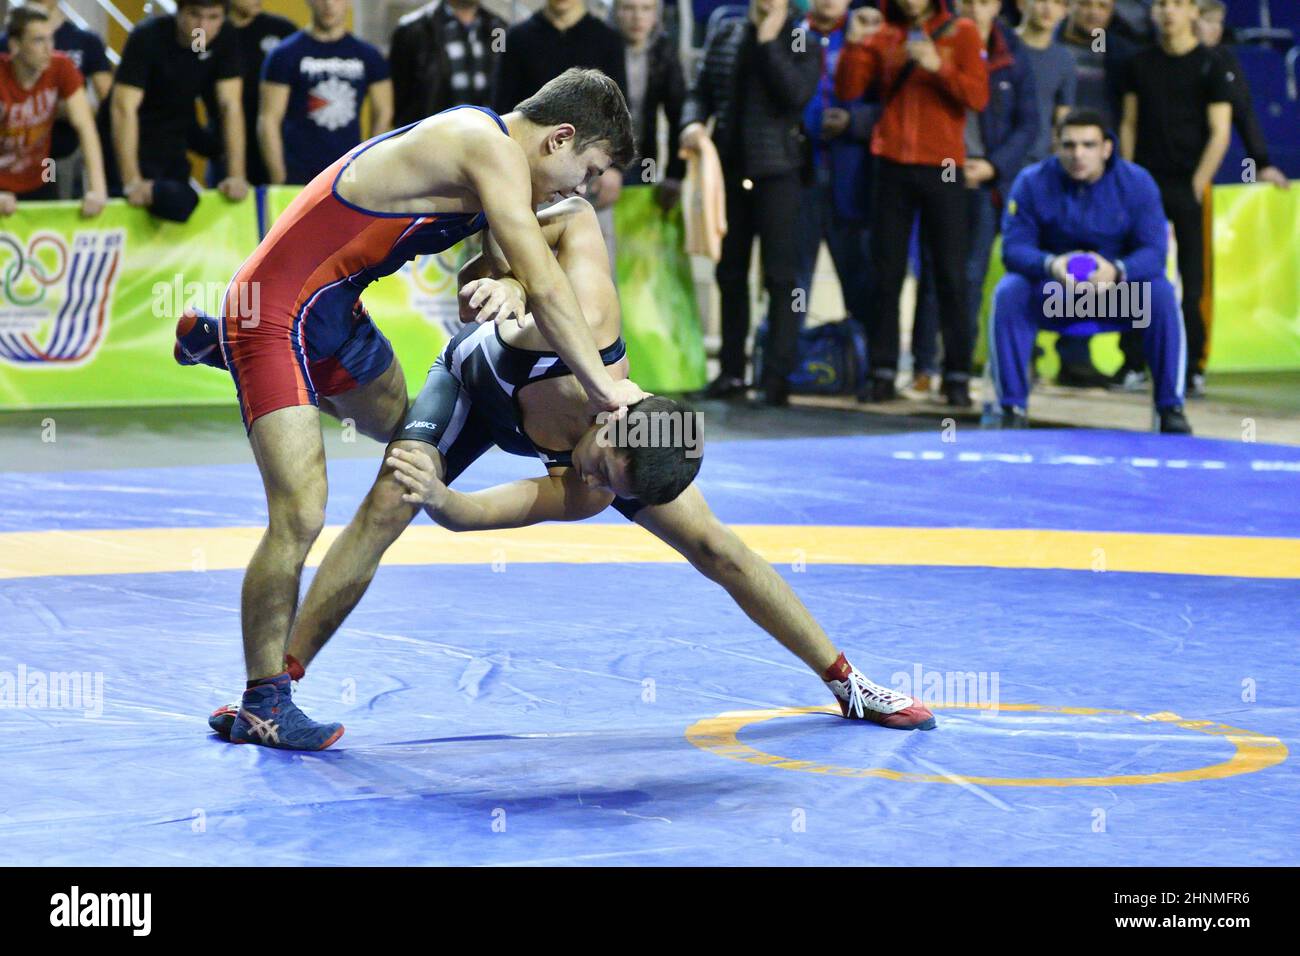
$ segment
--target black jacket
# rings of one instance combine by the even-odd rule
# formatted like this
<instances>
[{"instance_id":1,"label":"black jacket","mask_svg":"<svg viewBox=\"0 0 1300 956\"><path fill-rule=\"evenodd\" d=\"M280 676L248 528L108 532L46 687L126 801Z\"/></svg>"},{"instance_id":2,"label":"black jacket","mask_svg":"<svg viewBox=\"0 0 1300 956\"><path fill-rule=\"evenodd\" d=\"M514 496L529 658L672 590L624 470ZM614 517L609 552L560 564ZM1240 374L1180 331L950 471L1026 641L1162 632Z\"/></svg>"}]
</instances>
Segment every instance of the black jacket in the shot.
<instances>
[{"instance_id":1,"label":"black jacket","mask_svg":"<svg viewBox=\"0 0 1300 956\"><path fill-rule=\"evenodd\" d=\"M681 117L686 95L685 79L675 46L667 34L662 33L651 43L648 53L648 78L641 126L635 131L638 159L626 167L625 184L637 184L643 181L640 159L644 157L656 158L663 171L658 179L681 179L685 174L685 161L678 157ZM657 116L660 105L664 109L668 122L667 157L657 157Z\"/></svg>"},{"instance_id":2,"label":"black jacket","mask_svg":"<svg viewBox=\"0 0 1300 956\"><path fill-rule=\"evenodd\" d=\"M757 44L755 28L747 18L723 23L705 45L698 75L687 97L681 118L681 127L716 116L713 138L726 173L758 178L798 171L804 162L803 135L801 131L802 111L817 89L821 72L821 50L815 41L800 35L798 16L792 15L774 41Z\"/></svg>"},{"instance_id":3,"label":"black jacket","mask_svg":"<svg viewBox=\"0 0 1300 956\"><path fill-rule=\"evenodd\" d=\"M449 80L450 66L446 54L445 30L440 0L429 4L403 17L394 32L389 55L394 93L394 127L399 128L453 106L469 103L488 106L493 102L492 80L498 55L493 49L495 37L504 37L507 25L503 20L480 6L478 17L478 35L484 50L484 68L489 78L489 89L476 97L471 90L463 94L452 90Z\"/></svg>"}]
</instances>

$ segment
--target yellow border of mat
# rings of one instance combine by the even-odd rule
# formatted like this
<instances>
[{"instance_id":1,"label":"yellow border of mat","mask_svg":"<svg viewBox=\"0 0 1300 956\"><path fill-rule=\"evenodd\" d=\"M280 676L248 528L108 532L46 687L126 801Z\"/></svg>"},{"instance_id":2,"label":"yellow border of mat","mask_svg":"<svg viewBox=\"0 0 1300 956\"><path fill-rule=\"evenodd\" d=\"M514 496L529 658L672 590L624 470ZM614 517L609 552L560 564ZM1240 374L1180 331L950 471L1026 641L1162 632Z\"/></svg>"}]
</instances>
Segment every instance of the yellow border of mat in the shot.
<instances>
[{"instance_id":1,"label":"yellow border of mat","mask_svg":"<svg viewBox=\"0 0 1300 956\"><path fill-rule=\"evenodd\" d=\"M956 566L1114 571L1264 578L1300 578L1300 539L1288 538L1043 530L1009 530L857 526L735 525L732 530L769 562L795 567L820 564ZM263 531L252 527L87 530L0 533L0 579L71 575L94 575L244 569ZM637 525L584 523L541 525L508 531L454 534L431 524L412 525L384 557L385 565L552 563L676 562L684 559ZM341 529L331 525L322 535L307 562L315 566Z\"/></svg>"},{"instance_id":2,"label":"yellow border of mat","mask_svg":"<svg viewBox=\"0 0 1300 956\"><path fill-rule=\"evenodd\" d=\"M1079 707L1057 707L1034 704L1000 704L996 710L979 704L931 705L935 711L957 707L987 710L995 715L1005 711L1051 713L1073 715L1121 715L1148 722L1158 722L1209 735L1223 737L1234 745L1234 753L1226 762L1184 770L1146 774L1090 777L1044 778L1018 778L915 773L879 768L853 768L768 754L738 741L739 732L750 725L778 718L825 712L840 717L838 706L726 712L697 722L685 730L686 739L696 747L727 758L786 770L852 778L876 778L903 782L1012 787L1108 787L1190 782L1218 779L1259 771L1285 761L1289 749L1277 738L1205 720L1186 719L1170 712L1143 715L1133 711Z\"/></svg>"}]
</instances>

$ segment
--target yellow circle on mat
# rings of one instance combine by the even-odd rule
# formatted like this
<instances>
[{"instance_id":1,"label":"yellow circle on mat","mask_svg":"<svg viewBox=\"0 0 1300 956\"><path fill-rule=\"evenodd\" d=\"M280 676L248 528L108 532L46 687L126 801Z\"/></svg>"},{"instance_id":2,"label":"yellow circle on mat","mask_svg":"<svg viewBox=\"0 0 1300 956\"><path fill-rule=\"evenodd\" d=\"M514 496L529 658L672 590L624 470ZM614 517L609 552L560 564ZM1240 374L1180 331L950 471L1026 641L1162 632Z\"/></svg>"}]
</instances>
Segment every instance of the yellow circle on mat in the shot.
<instances>
[{"instance_id":1,"label":"yellow circle on mat","mask_svg":"<svg viewBox=\"0 0 1300 956\"><path fill-rule=\"evenodd\" d=\"M1126 716L1142 722L1155 722L1226 739L1234 745L1234 754L1226 761L1206 766L1160 773L1092 777L1028 778L927 774L880 768L854 768L807 760L797 760L763 752L738 740L738 733L746 727L772 719L816 713L840 714L838 707L827 706L727 712L698 721L686 730L685 736L693 745L723 757L785 770L852 778L877 778L912 783L940 783L982 786L1031 787L1110 787L1206 781L1255 772L1283 762L1289 754L1286 745L1278 738L1205 720L1187 719L1170 712L1143 714L1125 710L1079 707L1057 707L1035 704L1004 704L994 708L978 704L930 705L934 710L962 708L988 711L994 715L1003 712L1035 712L1085 716Z\"/></svg>"}]
</instances>

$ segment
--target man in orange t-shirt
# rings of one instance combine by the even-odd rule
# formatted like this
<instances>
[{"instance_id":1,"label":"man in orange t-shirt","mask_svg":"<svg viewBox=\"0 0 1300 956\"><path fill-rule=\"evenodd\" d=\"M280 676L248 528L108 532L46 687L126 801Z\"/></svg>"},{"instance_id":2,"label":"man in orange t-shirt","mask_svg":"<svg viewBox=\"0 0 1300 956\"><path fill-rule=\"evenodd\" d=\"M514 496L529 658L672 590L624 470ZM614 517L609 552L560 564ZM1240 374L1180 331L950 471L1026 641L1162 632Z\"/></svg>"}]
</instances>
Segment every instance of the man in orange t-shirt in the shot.
<instances>
[{"instance_id":1,"label":"man in orange t-shirt","mask_svg":"<svg viewBox=\"0 0 1300 956\"><path fill-rule=\"evenodd\" d=\"M19 7L11 12L7 22L9 54L0 54L0 216L13 214L19 200L55 199L54 164L50 157L52 128L56 118L66 118L80 138L90 187L82 199L82 214L88 217L98 215L106 201L107 192L101 147L81 75L69 58L53 51L53 25L44 10L34 7Z\"/></svg>"}]
</instances>

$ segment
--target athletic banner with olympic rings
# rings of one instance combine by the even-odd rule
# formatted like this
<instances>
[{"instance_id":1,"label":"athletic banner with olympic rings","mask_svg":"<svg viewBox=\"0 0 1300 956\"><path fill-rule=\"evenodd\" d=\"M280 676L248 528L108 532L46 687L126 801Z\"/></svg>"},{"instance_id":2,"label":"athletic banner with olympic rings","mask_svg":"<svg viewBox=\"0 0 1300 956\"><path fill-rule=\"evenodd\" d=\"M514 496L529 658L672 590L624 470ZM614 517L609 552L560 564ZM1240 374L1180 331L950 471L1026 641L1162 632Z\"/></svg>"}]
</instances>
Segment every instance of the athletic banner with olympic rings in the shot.
<instances>
[{"instance_id":1,"label":"athletic banner with olympic rings","mask_svg":"<svg viewBox=\"0 0 1300 956\"><path fill-rule=\"evenodd\" d=\"M187 303L210 309L219 303L228 280L257 242L256 204L252 198L234 205L215 192L205 193L188 224L164 222L119 200L111 201L97 219L81 219L78 202L20 202L16 213L0 221L0 409L234 402L234 388L228 376L180 367L172 359L176 318Z\"/></svg>"},{"instance_id":2,"label":"athletic banner with olympic rings","mask_svg":"<svg viewBox=\"0 0 1300 956\"><path fill-rule=\"evenodd\" d=\"M274 187L234 205L212 190L204 193L192 218L185 224L164 222L115 199L97 219L82 220L77 202L21 203L15 215L0 221L0 409L236 403L230 376L212 369L179 367L172 358L176 318L189 305L216 316L230 278L259 242L259 223L271 223L299 191L296 187ZM458 322L454 277L466 252L461 247L438 256L424 257L367 289L363 299L401 357L413 391L422 385L425 373Z\"/></svg>"},{"instance_id":3,"label":"athletic banner with olympic rings","mask_svg":"<svg viewBox=\"0 0 1300 956\"><path fill-rule=\"evenodd\" d=\"M114 199L97 219L82 220L76 202L21 203L16 213L0 222L0 409L235 403L230 377L211 369L179 367L172 358L175 320L187 305L217 315L229 279L298 191L298 187L270 187L236 205L207 190L187 224L167 223ZM625 332L640 384L654 391L684 391L704 383L704 357L688 262L682 251L680 213L662 215L647 188L626 189L617 209L620 293L625 306ZM454 284L460 265L479 248L475 238L441 254L421 257L367 288L362 299L402 361L413 394L423 383L424 373L460 324Z\"/></svg>"},{"instance_id":4,"label":"athletic banner with olympic rings","mask_svg":"<svg viewBox=\"0 0 1300 956\"><path fill-rule=\"evenodd\" d=\"M3 304L0 308L0 358L16 364L36 363L81 364L88 360L104 339L107 306L121 261L122 230L104 230L76 235L71 248L62 236L48 231L33 232L24 243L10 233L0 234L0 247L8 257L3 272Z\"/></svg>"}]
</instances>

